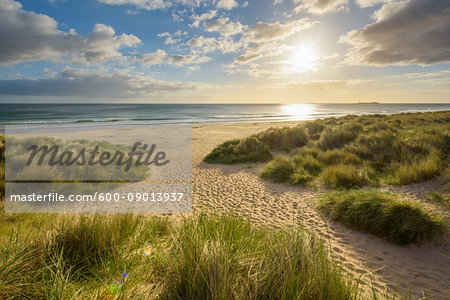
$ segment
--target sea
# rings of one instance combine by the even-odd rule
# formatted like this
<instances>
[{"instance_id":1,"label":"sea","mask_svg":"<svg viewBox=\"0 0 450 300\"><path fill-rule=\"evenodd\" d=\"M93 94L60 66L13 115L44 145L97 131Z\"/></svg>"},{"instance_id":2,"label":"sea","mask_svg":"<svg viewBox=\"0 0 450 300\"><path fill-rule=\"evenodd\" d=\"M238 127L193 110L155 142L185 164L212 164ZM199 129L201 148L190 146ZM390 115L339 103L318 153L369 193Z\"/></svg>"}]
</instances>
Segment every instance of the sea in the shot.
<instances>
[{"instance_id":1,"label":"sea","mask_svg":"<svg viewBox=\"0 0 450 300\"><path fill-rule=\"evenodd\" d=\"M373 103L339 104L328 104L321 104L0 104L0 128L18 132L22 131L47 130L53 128L64 130L98 129L151 126L196 125L202 124L268 122L281 121L310 120L331 117L339 117L351 114L357 115L372 114L390 114L450 110L450 103L432 104L427 103L417 104L395 104Z\"/></svg>"}]
</instances>

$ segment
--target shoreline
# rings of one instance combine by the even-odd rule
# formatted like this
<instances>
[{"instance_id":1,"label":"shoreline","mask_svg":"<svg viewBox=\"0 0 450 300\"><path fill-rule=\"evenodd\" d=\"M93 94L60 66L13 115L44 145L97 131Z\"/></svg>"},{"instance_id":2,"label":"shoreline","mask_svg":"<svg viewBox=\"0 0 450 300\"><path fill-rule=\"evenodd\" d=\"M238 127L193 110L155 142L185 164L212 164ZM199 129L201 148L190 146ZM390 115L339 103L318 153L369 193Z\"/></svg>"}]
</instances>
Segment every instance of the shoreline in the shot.
<instances>
[{"instance_id":1,"label":"shoreline","mask_svg":"<svg viewBox=\"0 0 450 300\"><path fill-rule=\"evenodd\" d=\"M129 114L116 116L114 112L109 115L101 115L95 118L83 111L75 111L74 115L62 117L61 119L51 121L31 115L30 119L17 121L14 117L20 111L11 111L10 116L6 110L4 117L0 112L0 119L5 118L0 124L0 128L16 132L65 131L103 130L129 128L129 129L150 126L158 127L165 126L198 126L267 123L301 122L329 118L338 118L350 115L373 115L377 114L386 115L419 113L442 112L450 110L450 104L442 103L433 104L421 103L420 105L438 105L440 108L432 108L414 109L414 104L390 104L394 105L402 105L402 108L394 109L383 108L383 104L343 104L339 109L339 104L268 104L268 106L274 106L273 110L262 110L254 109L257 105L241 104L248 107L242 111L238 110L240 104L216 104L232 110L220 113L220 107L213 110L206 104L204 109L194 113L185 109L190 105L181 105L181 111L173 114L163 111L159 114L151 110L147 111L133 111ZM359 110L351 107L354 106L371 107L371 109ZM405 108L405 105L412 107ZM373 110L373 106L378 107Z\"/></svg>"}]
</instances>

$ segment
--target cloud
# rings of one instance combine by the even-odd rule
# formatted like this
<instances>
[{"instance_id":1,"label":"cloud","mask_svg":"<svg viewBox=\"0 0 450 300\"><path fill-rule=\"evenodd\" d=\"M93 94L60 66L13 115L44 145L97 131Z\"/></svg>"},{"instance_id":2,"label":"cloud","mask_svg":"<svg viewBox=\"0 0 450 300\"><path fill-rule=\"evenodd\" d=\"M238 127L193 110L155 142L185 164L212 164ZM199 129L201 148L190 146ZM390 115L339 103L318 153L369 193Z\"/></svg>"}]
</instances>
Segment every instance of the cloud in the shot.
<instances>
[{"instance_id":1,"label":"cloud","mask_svg":"<svg viewBox=\"0 0 450 300\"><path fill-rule=\"evenodd\" d=\"M96 0L99 2L110 5L131 5L136 7L136 8L148 10L164 9L169 7L172 5L170 1L158 0Z\"/></svg>"},{"instance_id":2,"label":"cloud","mask_svg":"<svg viewBox=\"0 0 450 300\"><path fill-rule=\"evenodd\" d=\"M122 71L108 72L104 70L78 69L74 69L66 67L58 72L54 77L41 78L35 79L22 79L0 80L0 95L20 95L43 96L68 96L91 97L132 97L149 94L157 92L174 92L184 90L191 90L199 88L201 84L160 81L141 74L132 74L126 71Z\"/></svg>"},{"instance_id":3,"label":"cloud","mask_svg":"<svg viewBox=\"0 0 450 300\"><path fill-rule=\"evenodd\" d=\"M179 15L174 12L172 12L172 18L174 22L181 22L185 20Z\"/></svg>"},{"instance_id":4,"label":"cloud","mask_svg":"<svg viewBox=\"0 0 450 300\"><path fill-rule=\"evenodd\" d=\"M426 65L450 61L450 2L446 0L411 0L407 1L384 4L382 8L375 12L373 16L376 22L357 30L353 30L341 37L341 40L354 46L347 55L347 62L375 65L400 65L417 64Z\"/></svg>"},{"instance_id":5,"label":"cloud","mask_svg":"<svg viewBox=\"0 0 450 300\"><path fill-rule=\"evenodd\" d=\"M219 9L223 9L230 10L240 5L234 0L218 0L217 3L217 8Z\"/></svg>"},{"instance_id":6,"label":"cloud","mask_svg":"<svg viewBox=\"0 0 450 300\"><path fill-rule=\"evenodd\" d=\"M281 56L279 55L289 47L285 44L285 40L290 37L301 31L311 27L316 22L311 22L306 18L283 23L276 22L274 23L268 23L260 22L247 29L243 35L242 42L245 45L246 51L234 59L234 62L240 64L245 64L261 58Z\"/></svg>"},{"instance_id":7,"label":"cloud","mask_svg":"<svg viewBox=\"0 0 450 300\"><path fill-rule=\"evenodd\" d=\"M215 51L221 51L222 53L226 53L235 52L241 49L244 45L239 42L234 42L233 40L226 38L218 39L211 37L200 36L190 39L187 43L190 47L196 50L199 50L204 53L207 53Z\"/></svg>"},{"instance_id":8,"label":"cloud","mask_svg":"<svg viewBox=\"0 0 450 300\"><path fill-rule=\"evenodd\" d=\"M256 53L252 54L244 54L239 56L234 59L235 62L240 63L247 63L251 61L259 58L263 56L262 55L261 53Z\"/></svg>"},{"instance_id":9,"label":"cloud","mask_svg":"<svg viewBox=\"0 0 450 300\"><path fill-rule=\"evenodd\" d=\"M243 66L242 64L236 63L236 58L234 63L225 66L226 72L231 74L238 73L246 73L252 77L257 78L285 79L288 79L290 75L285 70L287 69L282 65L284 64L273 61L263 63L248 63Z\"/></svg>"},{"instance_id":10,"label":"cloud","mask_svg":"<svg viewBox=\"0 0 450 300\"><path fill-rule=\"evenodd\" d=\"M164 37L165 39L164 44L173 45L171 44L176 44L180 42L182 37L187 35L188 34L187 32L183 32L180 30L177 31L172 34L168 32L161 33L156 36L160 37Z\"/></svg>"},{"instance_id":11,"label":"cloud","mask_svg":"<svg viewBox=\"0 0 450 300\"><path fill-rule=\"evenodd\" d=\"M260 22L252 26L246 31L245 35L245 39L252 42L262 42L278 40L282 40L306 28L311 27L314 23L309 21L306 17L298 20L287 22L283 24L279 22L272 23L268 23Z\"/></svg>"},{"instance_id":12,"label":"cloud","mask_svg":"<svg viewBox=\"0 0 450 300\"><path fill-rule=\"evenodd\" d=\"M205 56L185 55L175 54L169 55L163 50L157 50L157 51L150 53L140 55L136 58L136 62L137 62L145 66L160 65L168 65L181 66L193 64L198 64L205 63L211 60L210 58Z\"/></svg>"},{"instance_id":13,"label":"cloud","mask_svg":"<svg viewBox=\"0 0 450 300\"><path fill-rule=\"evenodd\" d=\"M215 17L217 13L217 11L215 10L211 10L207 12L200 15L193 15L192 18L194 20L192 24L189 25L192 27L198 28L202 22L209 20Z\"/></svg>"},{"instance_id":14,"label":"cloud","mask_svg":"<svg viewBox=\"0 0 450 300\"><path fill-rule=\"evenodd\" d=\"M299 13L303 11L316 15L320 15L328 13L340 11L346 9L348 6L349 0L292 0L296 6L294 9L294 13ZM370 7L380 3L392 2L396 0L355 0L356 4L361 7ZM284 2L284 0L274 0L273 5L280 4Z\"/></svg>"},{"instance_id":15,"label":"cloud","mask_svg":"<svg viewBox=\"0 0 450 300\"><path fill-rule=\"evenodd\" d=\"M235 58L234 61L238 63L243 64L250 62L263 57L274 56L278 56L289 47L284 44L276 41L274 42L256 43L246 49L245 53Z\"/></svg>"},{"instance_id":16,"label":"cloud","mask_svg":"<svg viewBox=\"0 0 450 300\"><path fill-rule=\"evenodd\" d=\"M436 78L417 80L413 82L417 83L431 85L442 85L447 87L450 86L450 77L445 77L447 78Z\"/></svg>"},{"instance_id":17,"label":"cloud","mask_svg":"<svg viewBox=\"0 0 450 300\"><path fill-rule=\"evenodd\" d=\"M370 80L354 79L350 79L348 80L324 80L310 81L306 81L294 83L289 83L284 86L284 87L289 88L326 88L339 86L358 85L370 82Z\"/></svg>"},{"instance_id":18,"label":"cloud","mask_svg":"<svg viewBox=\"0 0 450 300\"><path fill-rule=\"evenodd\" d=\"M236 0L97 0L98 2L110 5L128 5L133 6L139 9L151 10L166 9L173 6L180 5L192 7L209 6L214 5L217 9L221 9L230 10L240 5Z\"/></svg>"},{"instance_id":19,"label":"cloud","mask_svg":"<svg viewBox=\"0 0 450 300\"><path fill-rule=\"evenodd\" d=\"M381 3L391 2L393 0L356 0L356 3L361 7L370 7L375 5Z\"/></svg>"},{"instance_id":20,"label":"cloud","mask_svg":"<svg viewBox=\"0 0 450 300\"><path fill-rule=\"evenodd\" d=\"M450 70L441 70L443 71L432 72L428 72L412 73L408 73L400 75L396 75L396 77L400 77L405 76L409 78L426 78L435 77L450 76Z\"/></svg>"},{"instance_id":21,"label":"cloud","mask_svg":"<svg viewBox=\"0 0 450 300\"><path fill-rule=\"evenodd\" d=\"M221 35L228 36L237 34L242 33L245 27L239 22L235 22L231 21L228 17L221 17L214 21L206 24L204 26L205 30L209 32L217 32L221 34Z\"/></svg>"},{"instance_id":22,"label":"cloud","mask_svg":"<svg viewBox=\"0 0 450 300\"><path fill-rule=\"evenodd\" d=\"M20 3L12 0L0 0L0 64L13 64L22 62L46 60L49 61L57 61L63 57L81 63L88 63L102 61L112 58L117 58L123 55L117 50L124 46L130 47L138 44L141 42L136 36L127 34L117 35L112 27L101 24L96 24L93 30L89 35L83 36L78 35L73 29L68 32L64 32L57 29L57 22L53 19L45 15L24 11Z\"/></svg>"},{"instance_id":23,"label":"cloud","mask_svg":"<svg viewBox=\"0 0 450 300\"><path fill-rule=\"evenodd\" d=\"M344 9L348 1L349 0L294 0L294 3L299 4L295 9L295 12L306 11L312 14L316 14L318 15L338 11Z\"/></svg>"}]
</instances>

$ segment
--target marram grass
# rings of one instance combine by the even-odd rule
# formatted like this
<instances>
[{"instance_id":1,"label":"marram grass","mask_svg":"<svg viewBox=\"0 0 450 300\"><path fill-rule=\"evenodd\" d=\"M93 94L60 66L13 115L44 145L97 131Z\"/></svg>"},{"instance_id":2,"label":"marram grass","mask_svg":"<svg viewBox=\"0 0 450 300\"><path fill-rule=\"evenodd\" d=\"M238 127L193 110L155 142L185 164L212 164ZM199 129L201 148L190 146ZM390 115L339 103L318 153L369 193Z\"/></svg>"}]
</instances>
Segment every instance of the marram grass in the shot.
<instances>
[{"instance_id":1,"label":"marram grass","mask_svg":"<svg viewBox=\"0 0 450 300\"><path fill-rule=\"evenodd\" d=\"M216 215L204 214L188 217L180 221L172 222L165 218L130 215L98 215L92 216L76 215L56 216L28 215L24 218L14 218L2 213L0 219L5 228L0 237L0 299L379 299L380 294L363 292L365 285L345 272L330 256L328 247L312 233L299 228L272 229L252 226L247 220L229 215Z\"/></svg>"},{"instance_id":2,"label":"marram grass","mask_svg":"<svg viewBox=\"0 0 450 300\"><path fill-rule=\"evenodd\" d=\"M336 191L327 193L322 196L318 205L318 208L333 218L350 227L361 231L373 234L392 242L403 245L414 243L421 243L432 239L438 235L443 234L446 229L446 225L443 218L427 210L420 204L397 194L389 192L372 189L370 190L360 190Z\"/></svg>"},{"instance_id":3,"label":"marram grass","mask_svg":"<svg viewBox=\"0 0 450 300\"><path fill-rule=\"evenodd\" d=\"M261 173L261 177L278 182L289 182L295 184L305 184L315 180L321 182L330 188L337 189L360 188L367 185L374 186L381 184L402 185L426 181L447 173L450 154L450 133L448 127L450 120L450 111L443 112L402 114L395 115L347 116L338 119L330 118L300 124L293 128L272 128L244 139L226 142L218 146L203 160L208 163L234 163L262 161L268 163ZM277 156L281 153L292 157L290 163L286 157L282 160ZM282 164L288 169L281 170Z\"/></svg>"}]
</instances>

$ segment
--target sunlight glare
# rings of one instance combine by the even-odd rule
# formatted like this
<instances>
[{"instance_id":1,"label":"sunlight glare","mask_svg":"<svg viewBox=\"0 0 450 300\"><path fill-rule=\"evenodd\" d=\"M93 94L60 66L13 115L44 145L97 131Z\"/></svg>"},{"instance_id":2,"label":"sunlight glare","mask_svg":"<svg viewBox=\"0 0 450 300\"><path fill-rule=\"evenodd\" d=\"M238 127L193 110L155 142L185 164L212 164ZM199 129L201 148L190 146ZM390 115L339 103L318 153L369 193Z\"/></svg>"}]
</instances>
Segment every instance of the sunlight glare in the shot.
<instances>
[{"instance_id":1,"label":"sunlight glare","mask_svg":"<svg viewBox=\"0 0 450 300\"><path fill-rule=\"evenodd\" d=\"M315 111L315 108L313 104L285 104L280 107L280 109L282 114L289 117L290 120L308 120L313 118L313 115Z\"/></svg>"},{"instance_id":2,"label":"sunlight glare","mask_svg":"<svg viewBox=\"0 0 450 300\"><path fill-rule=\"evenodd\" d=\"M317 52L315 48L311 45L300 45L302 46L298 46L293 50L294 52L292 59L292 66L294 70L294 71L301 72L314 69L316 65L316 63L319 58L317 55Z\"/></svg>"}]
</instances>

